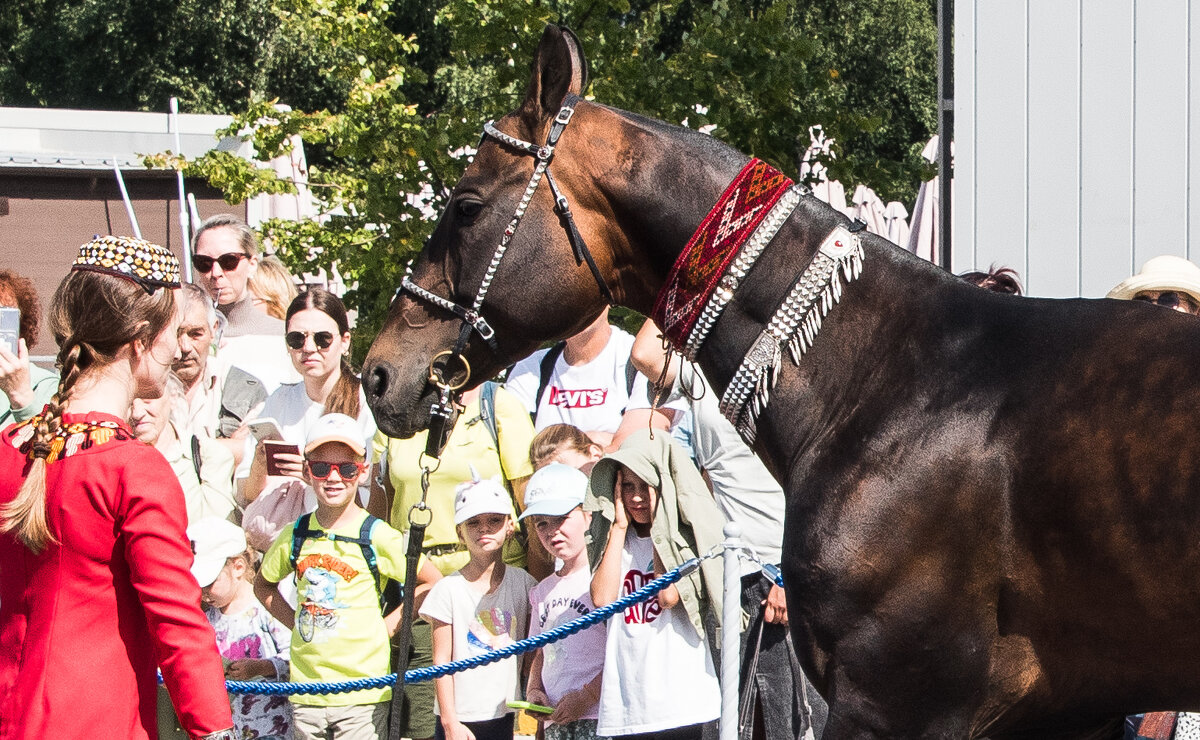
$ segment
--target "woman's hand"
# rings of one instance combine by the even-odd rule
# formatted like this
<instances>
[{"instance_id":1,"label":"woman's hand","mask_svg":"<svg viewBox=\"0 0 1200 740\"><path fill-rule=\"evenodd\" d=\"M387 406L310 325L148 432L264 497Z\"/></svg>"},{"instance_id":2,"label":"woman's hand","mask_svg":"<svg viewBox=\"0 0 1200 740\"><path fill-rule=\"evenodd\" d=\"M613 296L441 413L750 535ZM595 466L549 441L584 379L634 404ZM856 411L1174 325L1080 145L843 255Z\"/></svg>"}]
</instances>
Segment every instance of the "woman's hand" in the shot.
<instances>
[{"instance_id":1,"label":"woman's hand","mask_svg":"<svg viewBox=\"0 0 1200 740\"><path fill-rule=\"evenodd\" d=\"M584 689L569 692L561 697L553 713L546 718L554 724L565 724L581 718L591 709L596 706L597 701ZM534 702L544 704L546 702Z\"/></svg>"},{"instance_id":2,"label":"woman's hand","mask_svg":"<svg viewBox=\"0 0 1200 740\"><path fill-rule=\"evenodd\" d=\"M24 408L33 402L33 392L30 375L30 365L27 347L24 339L19 339L16 354L11 353L4 347L0 345L0 389L9 399L10 408L15 410Z\"/></svg>"}]
</instances>

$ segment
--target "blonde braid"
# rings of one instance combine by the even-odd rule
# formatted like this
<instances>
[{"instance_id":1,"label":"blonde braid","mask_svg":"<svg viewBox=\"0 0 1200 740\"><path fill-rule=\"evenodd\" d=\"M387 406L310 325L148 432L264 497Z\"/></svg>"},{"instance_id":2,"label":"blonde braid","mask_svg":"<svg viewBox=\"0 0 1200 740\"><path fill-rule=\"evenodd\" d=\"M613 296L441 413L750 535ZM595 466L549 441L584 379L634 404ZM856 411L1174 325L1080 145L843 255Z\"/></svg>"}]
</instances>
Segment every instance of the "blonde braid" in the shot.
<instances>
[{"instance_id":1,"label":"blonde braid","mask_svg":"<svg viewBox=\"0 0 1200 740\"><path fill-rule=\"evenodd\" d=\"M47 525L46 510L46 479L47 457L51 454L53 442L60 428L63 414L72 389L79 376L81 360L86 348L77 343L70 343L58 354L61 376L58 388L37 423L32 444L33 458L29 471L14 499L0 508L0 533L15 532L16 537L33 553L40 553L48 543L58 543Z\"/></svg>"}]
</instances>

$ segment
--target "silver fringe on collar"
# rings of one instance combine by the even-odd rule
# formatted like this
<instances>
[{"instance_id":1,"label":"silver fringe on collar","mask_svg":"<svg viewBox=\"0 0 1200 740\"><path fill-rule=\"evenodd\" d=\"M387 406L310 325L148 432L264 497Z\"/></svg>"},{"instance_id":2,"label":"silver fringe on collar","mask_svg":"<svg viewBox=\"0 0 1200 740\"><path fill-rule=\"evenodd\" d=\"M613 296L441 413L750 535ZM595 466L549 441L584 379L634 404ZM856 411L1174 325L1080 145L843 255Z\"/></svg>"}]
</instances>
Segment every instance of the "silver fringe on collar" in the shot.
<instances>
[{"instance_id":1,"label":"silver fringe on collar","mask_svg":"<svg viewBox=\"0 0 1200 740\"><path fill-rule=\"evenodd\" d=\"M793 363L798 365L803 355L812 345L821 327L822 319L841 298L843 278L846 284L860 276L864 257L860 237L839 225L830 233L766 327L751 346L721 399L720 410L739 432L747 444L754 444L757 417L768 404L771 392L778 380L782 362L782 351L785 346ZM837 278L840 267L842 279Z\"/></svg>"}]
</instances>

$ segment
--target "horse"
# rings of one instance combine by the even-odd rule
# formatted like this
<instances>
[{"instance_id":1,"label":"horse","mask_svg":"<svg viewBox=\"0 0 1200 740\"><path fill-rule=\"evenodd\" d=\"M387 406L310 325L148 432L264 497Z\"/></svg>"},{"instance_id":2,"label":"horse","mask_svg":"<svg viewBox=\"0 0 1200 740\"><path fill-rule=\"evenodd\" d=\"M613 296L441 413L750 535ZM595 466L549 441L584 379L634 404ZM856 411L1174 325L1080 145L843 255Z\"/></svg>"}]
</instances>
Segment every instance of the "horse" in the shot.
<instances>
[{"instance_id":1,"label":"horse","mask_svg":"<svg viewBox=\"0 0 1200 740\"><path fill-rule=\"evenodd\" d=\"M746 266L687 251L699 234L736 228L737 211L713 209L755 161L707 135L582 99L589 71L578 37L551 25L538 44L521 107L485 127L486 134L398 294L364 364L363 385L381 431L408 437L436 421L456 387L477 385L550 340L568 337L596 318L610 300L664 321L699 312L689 333L663 332L702 369L735 422L787 494L783 571L791 626L804 668L830 706L824 738L1034 738L1119 737L1123 715L1145 710L1200 710L1200 546L1200 447L1195 422L1200 396L1200 321L1135 301L1018 298L983 291L867 232L796 186L785 186L763 221L776 230Z\"/></svg>"}]
</instances>

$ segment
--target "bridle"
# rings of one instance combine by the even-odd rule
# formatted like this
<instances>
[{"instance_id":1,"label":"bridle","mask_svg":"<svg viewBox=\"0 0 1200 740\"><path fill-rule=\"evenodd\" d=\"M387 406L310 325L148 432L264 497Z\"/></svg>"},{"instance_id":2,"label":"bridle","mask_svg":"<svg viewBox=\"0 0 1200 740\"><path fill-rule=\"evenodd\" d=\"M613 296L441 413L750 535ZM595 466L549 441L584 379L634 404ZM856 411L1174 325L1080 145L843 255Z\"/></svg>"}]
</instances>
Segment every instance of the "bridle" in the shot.
<instances>
[{"instance_id":1,"label":"bridle","mask_svg":"<svg viewBox=\"0 0 1200 740\"><path fill-rule=\"evenodd\" d=\"M552 122L545 144L540 146L514 137L499 130L490 121L484 124L480 143L489 136L510 149L535 157L536 165L513 216L501 237L470 307L454 302L414 283L406 273L396 293L396 297L405 292L455 315L462 321L462 327L453 348L438 353L430 364L429 381L441 390L441 402L434 405L434 414L439 413L438 407L449 403L453 394L465 385L470 378L470 367L462 353L472 332L476 333L501 360L505 359L496 341L494 331L480 311L501 262L541 180L546 179L555 202L554 208L566 233L578 266L586 262L605 300L611 305L616 304L613 295L576 226L570 205L549 170L558 141L570 122L581 97L569 92ZM445 368L459 362L465 370L465 377L452 384L437 363L444 360Z\"/></svg>"}]
</instances>

